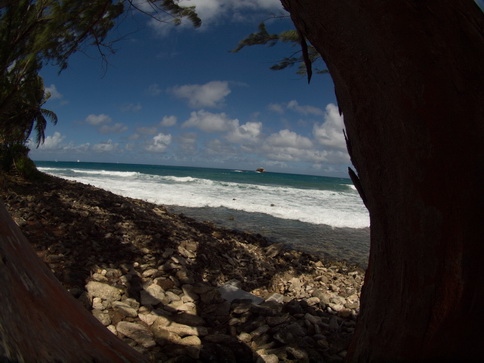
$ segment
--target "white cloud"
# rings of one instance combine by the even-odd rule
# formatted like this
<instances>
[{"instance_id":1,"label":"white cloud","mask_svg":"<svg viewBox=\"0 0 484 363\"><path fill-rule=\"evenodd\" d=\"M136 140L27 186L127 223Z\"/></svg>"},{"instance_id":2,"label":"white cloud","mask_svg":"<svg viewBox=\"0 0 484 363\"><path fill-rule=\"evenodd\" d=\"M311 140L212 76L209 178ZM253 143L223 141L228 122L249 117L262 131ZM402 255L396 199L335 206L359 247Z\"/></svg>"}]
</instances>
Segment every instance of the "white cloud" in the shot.
<instances>
[{"instance_id":1,"label":"white cloud","mask_svg":"<svg viewBox=\"0 0 484 363\"><path fill-rule=\"evenodd\" d=\"M268 145L279 147L284 147L305 148L311 148L313 145L310 139L306 137L299 135L292 131L285 129L280 131L277 133L273 134L268 137L266 141Z\"/></svg>"},{"instance_id":2,"label":"white cloud","mask_svg":"<svg viewBox=\"0 0 484 363\"><path fill-rule=\"evenodd\" d=\"M236 153L236 151L233 146L229 144L218 139L213 139L208 142L207 142L205 146L206 146L205 152L210 155L215 155L220 158L225 159L226 159L231 155L237 154Z\"/></svg>"},{"instance_id":3,"label":"white cloud","mask_svg":"<svg viewBox=\"0 0 484 363\"><path fill-rule=\"evenodd\" d=\"M302 148L290 146L272 146L265 143L262 147L263 152L269 159L286 162L309 162L315 165L330 163L334 164L343 163L349 163L348 155L344 152L332 150L322 150L311 148Z\"/></svg>"},{"instance_id":4,"label":"white cloud","mask_svg":"<svg viewBox=\"0 0 484 363\"><path fill-rule=\"evenodd\" d=\"M149 13L153 11L153 5L149 2L145 0L131 0L132 5L136 8L144 12L145 12Z\"/></svg>"},{"instance_id":5,"label":"white cloud","mask_svg":"<svg viewBox=\"0 0 484 363\"><path fill-rule=\"evenodd\" d=\"M346 144L343 133L344 126L343 117L339 113L338 107L331 103L326 106L326 109L324 115L324 121L320 124L314 124L313 131L313 135L315 139L318 143L322 145L327 146L341 150L346 151Z\"/></svg>"},{"instance_id":6,"label":"white cloud","mask_svg":"<svg viewBox=\"0 0 484 363\"><path fill-rule=\"evenodd\" d=\"M51 86L45 87L45 92L50 94L50 96L49 100L62 99L63 97L63 95L59 92L54 84L49 85Z\"/></svg>"},{"instance_id":7,"label":"white cloud","mask_svg":"<svg viewBox=\"0 0 484 363\"><path fill-rule=\"evenodd\" d=\"M190 118L182 124L182 127L195 127L204 131L211 132L218 132L227 131L234 128L238 126L239 121L236 119L231 119L224 113L220 113L216 114L202 110L191 112Z\"/></svg>"},{"instance_id":8,"label":"white cloud","mask_svg":"<svg viewBox=\"0 0 484 363\"><path fill-rule=\"evenodd\" d=\"M284 104L272 104L268 106L270 110L281 113L281 111L290 110L303 115L312 115L317 116L322 115L324 119L322 123L314 123L311 138L300 135L287 129L284 129L272 134L260 143L259 151L270 160L285 162L305 162L312 163L313 167L325 168L329 165L348 164L350 160L346 149L346 145L342 131L344 127L343 119L340 115L337 106L333 104L328 104L324 110L316 107L300 105L297 101L293 100ZM306 121L300 123L306 125Z\"/></svg>"},{"instance_id":9,"label":"white cloud","mask_svg":"<svg viewBox=\"0 0 484 363\"><path fill-rule=\"evenodd\" d=\"M194 108L207 107L220 107L224 101L225 97L231 93L227 81L212 81L201 85L197 84L177 86L171 89L172 94L179 98L187 99L190 106Z\"/></svg>"},{"instance_id":10,"label":"white cloud","mask_svg":"<svg viewBox=\"0 0 484 363\"><path fill-rule=\"evenodd\" d=\"M112 143L114 142L110 139L107 141L92 145L92 151L99 153L110 152L115 151L118 149L119 145L118 143Z\"/></svg>"},{"instance_id":11,"label":"white cloud","mask_svg":"<svg viewBox=\"0 0 484 363\"><path fill-rule=\"evenodd\" d=\"M157 127L153 126L154 127L140 127L136 129L137 133L142 134L154 135L157 131Z\"/></svg>"},{"instance_id":12,"label":"white cloud","mask_svg":"<svg viewBox=\"0 0 484 363\"><path fill-rule=\"evenodd\" d=\"M282 114L284 113L284 108L281 104L277 104L273 103L274 104L269 104L267 107L269 110L277 113Z\"/></svg>"},{"instance_id":13,"label":"white cloud","mask_svg":"<svg viewBox=\"0 0 484 363\"><path fill-rule=\"evenodd\" d=\"M173 115L169 116L164 116L161 121L160 124L160 126L169 127L176 125L177 121L177 117Z\"/></svg>"},{"instance_id":14,"label":"white cloud","mask_svg":"<svg viewBox=\"0 0 484 363\"><path fill-rule=\"evenodd\" d=\"M146 88L145 93L151 96L157 96L161 94L161 90L158 84L156 83L152 83L154 84L149 85L147 89Z\"/></svg>"},{"instance_id":15,"label":"white cloud","mask_svg":"<svg viewBox=\"0 0 484 363\"><path fill-rule=\"evenodd\" d=\"M280 0L242 0L244 1L236 0L181 0L179 5L191 6L195 5L197 13L204 23L210 24L222 18L226 18L230 16L234 19L243 19L243 13L251 12L270 11L277 12L282 10L282 6Z\"/></svg>"},{"instance_id":16,"label":"white cloud","mask_svg":"<svg viewBox=\"0 0 484 363\"><path fill-rule=\"evenodd\" d=\"M202 22L201 31L205 30L210 26L222 22L240 22L255 18L259 20L263 18L267 17L271 14L279 14L285 12L282 7L280 0L188 0L181 0L178 5L185 6L196 6L196 11ZM169 32L175 28L172 24L161 22L152 19L147 23L161 36L166 36ZM192 28L192 24L189 20L184 19L181 25L178 29ZM148 7L144 7L147 11L151 11Z\"/></svg>"},{"instance_id":17,"label":"white cloud","mask_svg":"<svg viewBox=\"0 0 484 363\"><path fill-rule=\"evenodd\" d=\"M145 149L148 151L153 152L163 152L167 149L170 144L172 140L172 138L171 134L166 134L160 133L158 134L152 138L151 142L147 145Z\"/></svg>"},{"instance_id":18,"label":"white cloud","mask_svg":"<svg viewBox=\"0 0 484 363\"><path fill-rule=\"evenodd\" d=\"M146 140L148 134L149 135L155 135L159 129L155 126L143 126L137 128L135 133L131 134L128 138L128 140L132 141L139 140Z\"/></svg>"},{"instance_id":19,"label":"white cloud","mask_svg":"<svg viewBox=\"0 0 484 363\"><path fill-rule=\"evenodd\" d=\"M226 137L227 140L234 143L249 143L256 142L261 134L262 124L261 122L248 122L244 124L239 126L238 126L230 132L228 134Z\"/></svg>"},{"instance_id":20,"label":"white cloud","mask_svg":"<svg viewBox=\"0 0 484 363\"><path fill-rule=\"evenodd\" d=\"M121 133L127 130L129 128L128 127L121 123L116 123L112 125L103 125L99 128L99 132L103 134L114 133Z\"/></svg>"},{"instance_id":21,"label":"white cloud","mask_svg":"<svg viewBox=\"0 0 484 363\"><path fill-rule=\"evenodd\" d=\"M287 107L287 108L303 115L322 115L324 114L323 110L317 107L312 106L308 105L299 105L299 104L296 100L292 100L288 102Z\"/></svg>"},{"instance_id":22,"label":"white cloud","mask_svg":"<svg viewBox=\"0 0 484 363\"><path fill-rule=\"evenodd\" d=\"M112 118L105 114L100 114L98 115L94 114L90 114L85 118L84 122L93 126L97 127L99 132L103 134L114 133L121 133L127 130L128 127L121 123L116 123L112 124Z\"/></svg>"},{"instance_id":23,"label":"white cloud","mask_svg":"<svg viewBox=\"0 0 484 363\"><path fill-rule=\"evenodd\" d=\"M86 117L85 122L91 125L96 126L102 125L105 124L112 122L112 118L105 114L94 115L96 114L91 114Z\"/></svg>"},{"instance_id":24,"label":"white cloud","mask_svg":"<svg viewBox=\"0 0 484 363\"><path fill-rule=\"evenodd\" d=\"M301 105L295 100L288 101L290 102L280 104L276 103L270 104L266 107L271 111L281 114L283 114L286 110L290 110L299 114L304 115L313 115L320 116L324 115L324 111L318 107L307 105Z\"/></svg>"},{"instance_id":25,"label":"white cloud","mask_svg":"<svg viewBox=\"0 0 484 363\"><path fill-rule=\"evenodd\" d=\"M195 133L185 133L181 135L180 135L178 139L179 145L181 149L182 149L184 153L188 153L192 154L195 153L197 144L197 134Z\"/></svg>"},{"instance_id":26,"label":"white cloud","mask_svg":"<svg viewBox=\"0 0 484 363\"><path fill-rule=\"evenodd\" d=\"M292 131L284 129L276 133L270 135L262 145L262 150L266 156L273 160L289 162L292 161L306 161L311 158L311 154L313 153L313 144L311 140Z\"/></svg>"},{"instance_id":27,"label":"white cloud","mask_svg":"<svg viewBox=\"0 0 484 363\"><path fill-rule=\"evenodd\" d=\"M139 112L142 108L141 104L139 103L133 104L135 103L130 103L122 106L121 109L124 112Z\"/></svg>"},{"instance_id":28,"label":"white cloud","mask_svg":"<svg viewBox=\"0 0 484 363\"><path fill-rule=\"evenodd\" d=\"M44 150L55 150L60 148L65 138L66 137L61 134L62 133L56 132L51 136L46 136L44 142L44 143L39 146L39 149Z\"/></svg>"},{"instance_id":29,"label":"white cloud","mask_svg":"<svg viewBox=\"0 0 484 363\"><path fill-rule=\"evenodd\" d=\"M29 139L28 147L32 149L31 152L33 155L37 154L41 155L46 153L49 154L63 152L70 152L83 153L87 152L90 148L90 143L85 143L76 145L72 141L68 143L64 143L66 137L59 132L56 131L52 136L46 136L44 143L37 148L37 144L33 140Z\"/></svg>"}]
</instances>

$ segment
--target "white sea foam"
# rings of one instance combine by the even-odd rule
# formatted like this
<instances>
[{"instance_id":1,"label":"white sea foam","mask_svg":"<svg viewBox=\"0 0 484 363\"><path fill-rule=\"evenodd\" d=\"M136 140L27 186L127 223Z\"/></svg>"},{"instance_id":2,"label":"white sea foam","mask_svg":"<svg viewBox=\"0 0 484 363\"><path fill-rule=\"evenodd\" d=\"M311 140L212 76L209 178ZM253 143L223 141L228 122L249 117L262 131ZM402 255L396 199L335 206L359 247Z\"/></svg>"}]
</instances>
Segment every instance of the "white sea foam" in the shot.
<instances>
[{"instance_id":1,"label":"white sea foam","mask_svg":"<svg viewBox=\"0 0 484 363\"><path fill-rule=\"evenodd\" d=\"M124 177L132 177L137 176L142 174L138 172L118 171L96 170L73 169L70 170L74 173L83 174L88 174L105 176Z\"/></svg>"},{"instance_id":2,"label":"white sea foam","mask_svg":"<svg viewBox=\"0 0 484 363\"><path fill-rule=\"evenodd\" d=\"M159 180L157 181L163 181L177 183L182 183L182 184L186 183L201 184L212 185L213 183L211 180L189 177L164 176L152 176L157 179Z\"/></svg>"},{"instance_id":3,"label":"white sea foam","mask_svg":"<svg viewBox=\"0 0 484 363\"><path fill-rule=\"evenodd\" d=\"M96 186L124 196L142 199L158 204L188 207L222 207L254 213L265 213L278 218L298 220L303 222L315 224L324 224L336 227L363 228L369 226L369 217L357 193L350 188L345 191L338 191L320 190L226 182L190 177L163 176L151 175L135 172L72 169L38 168L45 172Z\"/></svg>"},{"instance_id":4,"label":"white sea foam","mask_svg":"<svg viewBox=\"0 0 484 363\"><path fill-rule=\"evenodd\" d=\"M69 169L49 167L39 167L38 169L47 173L58 175L63 175L67 173L83 174L99 176L128 177L134 177L142 174L138 172L126 171L120 171L98 170L76 169Z\"/></svg>"}]
</instances>

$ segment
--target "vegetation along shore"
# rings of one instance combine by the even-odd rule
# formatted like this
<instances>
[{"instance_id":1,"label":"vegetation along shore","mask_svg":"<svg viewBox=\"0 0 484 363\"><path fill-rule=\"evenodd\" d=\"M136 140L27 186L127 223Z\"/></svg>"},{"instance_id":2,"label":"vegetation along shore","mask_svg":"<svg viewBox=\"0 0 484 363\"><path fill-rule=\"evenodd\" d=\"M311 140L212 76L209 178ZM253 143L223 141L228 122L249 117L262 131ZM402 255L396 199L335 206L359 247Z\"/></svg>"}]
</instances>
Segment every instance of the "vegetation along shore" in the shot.
<instances>
[{"instance_id":1,"label":"vegetation along shore","mask_svg":"<svg viewBox=\"0 0 484 363\"><path fill-rule=\"evenodd\" d=\"M41 174L41 181L31 182L17 175L5 176L1 197L12 217L32 244L38 255L49 267L67 290L108 329L152 361L258 361L262 362L295 361L343 361L355 326L364 271L343 263L323 261L319 258L275 244L258 235L224 229L169 212L164 207L139 200L125 198L94 187Z\"/></svg>"}]
</instances>

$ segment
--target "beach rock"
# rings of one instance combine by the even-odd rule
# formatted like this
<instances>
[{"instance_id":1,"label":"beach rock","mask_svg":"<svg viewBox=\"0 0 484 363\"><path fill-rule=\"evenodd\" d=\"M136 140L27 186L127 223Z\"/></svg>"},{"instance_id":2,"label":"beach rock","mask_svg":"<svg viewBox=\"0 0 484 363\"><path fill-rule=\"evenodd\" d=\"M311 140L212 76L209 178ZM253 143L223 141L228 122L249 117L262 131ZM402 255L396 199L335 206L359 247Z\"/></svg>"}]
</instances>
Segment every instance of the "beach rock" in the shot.
<instances>
[{"instance_id":1,"label":"beach rock","mask_svg":"<svg viewBox=\"0 0 484 363\"><path fill-rule=\"evenodd\" d=\"M143 277L148 277L152 276L157 273L158 273L158 269L150 268L150 269L143 271L142 276Z\"/></svg>"},{"instance_id":2,"label":"beach rock","mask_svg":"<svg viewBox=\"0 0 484 363\"><path fill-rule=\"evenodd\" d=\"M301 327L301 325L295 322L291 324L286 327L287 331L292 335L298 337L302 337L306 335L306 334L305 330Z\"/></svg>"},{"instance_id":3,"label":"beach rock","mask_svg":"<svg viewBox=\"0 0 484 363\"><path fill-rule=\"evenodd\" d=\"M193 285L188 284L184 284L182 287L182 290L183 294L181 297L182 301L185 302L192 302L197 301L200 299L199 295L194 292L194 288Z\"/></svg>"},{"instance_id":4,"label":"beach rock","mask_svg":"<svg viewBox=\"0 0 484 363\"><path fill-rule=\"evenodd\" d=\"M155 278L154 282L161 287L163 291L166 291L174 287L175 287L175 283L169 278L165 277L161 277L156 279Z\"/></svg>"},{"instance_id":5,"label":"beach rock","mask_svg":"<svg viewBox=\"0 0 484 363\"><path fill-rule=\"evenodd\" d=\"M103 282L107 282L108 280L108 278L103 275L98 273L94 273L92 276L92 278L94 281Z\"/></svg>"},{"instance_id":6,"label":"beach rock","mask_svg":"<svg viewBox=\"0 0 484 363\"><path fill-rule=\"evenodd\" d=\"M201 345L201 341L199 337L197 336L187 336L183 338L181 338L178 342L178 344L186 346L199 346Z\"/></svg>"},{"instance_id":7,"label":"beach rock","mask_svg":"<svg viewBox=\"0 0 484 363\"><path fill-rule=\"evenodd\" d=\"M355 310L359 309L359 302L358 300L356 301L349 301L344 304L345 307L351 310Z\"/></svg>"},{"instance_id":8,"label":"beach rock","mask_svg":"<svg viewBox=\"0 0 484 363\"><path fill-rule=\"evenodd\" d=\"M245 332L241 332L238 336L238 340L247 344L251 342L252 338L253 337L249 334Z\"/></svg>"},{"instance_id":9,"label":"beach rock","mask_svg":"<svg viewBox=\"0 0 484 363\"><path fill-rule=\"evenodd\" d=\"M120 300L121 296L121 290L115 287L109 285L105 283L94 281L90 281L86 284L86 288L89 298L91 299L94 297L98 297L105 300L111 302L115 301Z\"/></svg>"},{"instance_id":10,"label":"beach rock","mask_svg":"<svg viewBox=\"0 0 484 363\"><path fill-rule=\"evenodd\" d=\"M92 312L93 316L97 318L104 326L107 326L111 324L111 319L109 315L109 314L97 309L93 309Z\"/></svg>"},{"instance_id":11,"label":"beach rock","mask_svg":"<svg viewBox=\"0 0 484 363\"><path fill-rule=\"evenodd\" d=\"M329 324L329 329L333 331L336 331L340 329L340 324L339 326L338 319L334 316L333 315L330 319Z\"/></svg>"},{"instance_id":12,"label":"beach rock","mask_svg":"<svg viewBox=\"0 0 484 363\"><path fill-rule=\"evenodd\" d=\"M145 290L141 290L143 291L140 291L140 301L141 305L146 306L154 306L158 305L161 301L157 298L156 298L146 291Z\"/></svg>"},{"instance_id":13,"label":"beach rock","mask_svg":"<svg viewBox=\"0 0 484 363\"><path fill-rule=\"evenodd\" d=\"M104 310L108 308L111 304L108 300L103 300L102 298L98 297L94 297L92 300L92 308L96 310Z\"/></svg>"},{"instance_id":14,"label":"beach rock","mask_svg":"<svg viewBox=\"0 0 484 363\"><path fill-rule=\"evenodd\" d=\"M210 335L206 335L204 338L204 342L207 342L221 344L229 344L233 343L235 338L232 336L225 334L212 334Z\"/></svg>"},{"instance_id":15,"label":"beach rock","mask_svg":"<svg viewBox=\"0 0 484 363\"><path fill-rule=\"evenodd\" d=\"M157 284L150 284L150 285L143 289L140 293L141 304L144 305L151 305L155 306L163 301L165 301L166 297L165 293L161 286Z\"/></svg>"},{"instance_id":16,"label":"beach rock","mask_svg":"<svg viewBox=\"0 0 484 363\"><path fill-rule=\"evenodd\" d=\"M274 327L281 324L288 322L290 320L290 316L289 314L285 314L280 316L268 317L267 319L267 323L270 327Z\"/></svg>"},{"instance_id":17,"label":"beach rock","mask_svg":"<svg viewBox=\"0 0 484 363\"><path fill-rule=\"evenodd\" d=\"M182 242L182 243L178 248L177 250L179 254L187 258L189 258L194 259L196 256L196 252L197 246L195 242L191 243L187 242Z\"/></svg>"},{"instance_id":18,"label":"beach rock","mask_svg":"<svg viewBox=\"0 0 484 363\"><path fill-rule=\"evenodd\" d=\"M170 332L182 337L189 335L197 336L201 333L206 333L206 329L199 328L191 326L170 321L167 317L158 317L154 322L151 327L151 329L155 336L163 336L166 332Z\"/></svg>"},{"instance_id":19,"label":"beach rock","mask_svg":"<svg viewBox=\"0 0 484 363\"><path fill-rule=\"evenodd\" d=\"M200 295L204 295L211 291L215 289L210 285L206 283L202 282L198 282L193 285L192 291L197 294Z\"/></svg>"},{"instance_id":20,"label":"beach rock","mask_svg":"<svg viewBox=\"0 0 484 363\"><path fill-rule=\"evenodd\" d=\"M257 363L277 363L279 362L279 358L274 354L262 354L261 356L260 354L257 360Z\"/></svg>"},{"instance_id":21,"label":"beach rock","mask_svg":"<svg viewBox=\"0 0 484 363\"><path fill-rule=\"evenodd\" d=\"M305 361L309 361L307 352L303 350L292 346L288 346L286 349L286 350L296 361L301 362Z\"/></svg>"},{"instance_id":22,"label":"beach rock","mask_svg":"<svg viewBox=\"0 0 484 363\"><path fill-rule=\"evenodd\" d=\"M274 339L278 342L283 344L284 345L290 344L296 341L296 338L289 332L285 330L279 330L281 331L277 331L273 336Z\"/></svg>"},{"instance_id":23,"label":"beach rock","mask_svg":"<svg viewBox=\"0 0 484 363\"><path fill-rule=\"evenodd\" d=\"M133 317L133 318L138 316L138 314L137 310L126 303L124 302L116 301L112 303L113 310L118 312L127 317Z\"/></svg>"},{"instance_id":24,"label":"beach rock","mask_svg":"<svg viewBox=\"0 0 484 363\"><path fill-rule=\"evenodd\" d=\"M171 255L176 251L173 248L169 247L164 250L162 255L164 259L171 257Z\"/></svg>"},{"instance_id":25,"label":"beach rock","mask_svg":"<svg viewBox=\"0 0 484 363\"><path fill-rule=\"evenodd\" d=\"M330 293L317 289L315 289L312 294L315 297L319 298L321 303L328 304L332 301L331 300L332 295Z\"/></svg>"},{"instance_id":26,"label":"beach rock","mask_svg":"<svg viewBox=\"0 0 484 363\"><path fill-rule=\"evenodd\" d=\"M209 288L208 290L202 289L206 291L205 293L201 293L200 295L201 299L201 302L206 305L217 303L218 303L222 300L220 292L215 288Z\"/></svg>"},{"instance_id":27,"label":"beach rock","mask_svg":"<svg viewBox=\"0 0 484 363\"><path fill-rule=\"evenodd\" d=\"M116 330L119 334L123 335L132 339L137 343L146 348L155 347L156 343L153 338L153 336L149 329L144 326L140 324L122 321L116 325Z\"/></svg>"},{"instance_id":28,"label":"beach rock","mask_svg":"<svg viewBox=\"0 0 484 363\"><path fill-rule=\"evenodd\" d=\"M319 316L315 316L309 313L306 313L304 317L305 320L312 324L317 325L322 325L322 318Z\"/></svg>"},{"instance_id":29,"label":"beach rock","mask_svg":"<svg viewBox=\"0 0 484 363\"><path fill-rule=\"evenodd\" d=\"M282 304L284 301L284 295L277 293L273 293L264 301L269 302L276 302Z\"/></svg>"},{"instance_id":30,"label":"beach rock","mask_svg":"<svg viewBox=\"0 0 484 363\"><path fill-rule=\"evenodd\" d=\"M185 325L194 326L192 327L200 326L204 326L206 323L205 319L197 315L184 312L184 313L174 315L173 317L173 321Z\"/></svg>"},{"instance_id":31,"label":"beach rock","mask_svg":"<svg viewBox=\"0 0 484 363\"><path fill-rule=\"evenodd\" d=\"M328 304L331 309L336 312L338 312L344 309L344 305L343 304L335 303L330 303Z\"/></svg>"},{"instance_id":32,"label":"beach rock","mask_svg":"<svg viewBox=\"0 0 484 363\"><path fill-rule=\"evenodd\" d=\"M184 268L182 268L176 272L176 276L179 281L183 284L191 284L195 281L194 280L191 273Z\"/></svg>"},{"instance_id":33,"label":"beach rock","mask_svg":"<svg viewBox=\"0 0 484 363\"><path fill-rule=\"evenodd\" d=\"M132 308L136 310L138 310L140 307L140 303L136 300L132 298L124 298L126 299L122 299L122 302L128 305Z\"/></svg>"},{"instance_id":34,"label":"beach rock","mask_svg":"<svg viewBox=\"0 0 484 363\"><path fill-rule=\"evenodd\" d=\"M239 300L250 300L252 303L257 304L262 303L263 299L239 288L230 283L227 283L218 288L222 298L228 301Z\"/></svg>"},{"instance_id":35,"label":"beach rock","mask_svg":"<svg viewBox=\"0 0 484 363\"><path fill-rule=\"evenodd\" d=\"M169 213L161 207L143 201L120 197L93 187L53 178L41 185L28 184L5 198L9 213L22 224L23 231L56 276L92 313L102 324L154 361L265 361L273 362L326 361L341 361L354 330L364 272L340 263L329 264L317 257L270 243L260 236L238 231L223 230L212 225Z\"/></svg>"},{"instance_id":36,"label":"beach rock","mask_svg":"<svg viewBox=\"0 0 484 363\"><path fill-rule=\"evenodd\" d=\"M139 319L143 322L148 326L151 326L158 317L158 315L152 313L146 314L148 313L141 313L139 314L138 315Z\"/></svg>"},{"instance_id":37,"label":"beach rock","mask_svg":"<svg viewBox=\"0 0 484 363\"><path fill-rule=\"evenodd\" d=\"M179 312L184 312L190 314L192 314L194 317L197 312L197 306L196 304L192 302L188 302L184 303L181 301L175 303L178 305L176 307L172 305L174 303L172 303L168 306L173 306Z\"/></svg>"},{"instance_id":38,"label":"beach rock","mask_svg":"<svg viewBox=\"0 0 484 363\"><path fill-rule=\"evenodd\" d=\"M260 326L259 326L254 330L250 333L252 338L253 339L262 335L266 333L270 328L270 326L265 324Z\"/></svg>"},{"instance_id":39,"label":"beach rock","mask_svg":"<svg viewBox=\"0 0 484 363\"><path fill-rule=\"evenodd\" d=\"M181 297L176 293L170 290L171 291L166 291L165 296L165 301L170 302L177 301L181 301Z\"/></svg>"},{"instance_id":40,"label":"beach rock","mask_svg":"<svg viewBox=\"0 0 484 363\"><path fill-rule=\"evenodd\" d=\"M288 290L296 294L301 293L303 290L303 285L300 279L295 277L294 277L287 283L289 283L289 287Z\"/></svg>"}]
</instances>

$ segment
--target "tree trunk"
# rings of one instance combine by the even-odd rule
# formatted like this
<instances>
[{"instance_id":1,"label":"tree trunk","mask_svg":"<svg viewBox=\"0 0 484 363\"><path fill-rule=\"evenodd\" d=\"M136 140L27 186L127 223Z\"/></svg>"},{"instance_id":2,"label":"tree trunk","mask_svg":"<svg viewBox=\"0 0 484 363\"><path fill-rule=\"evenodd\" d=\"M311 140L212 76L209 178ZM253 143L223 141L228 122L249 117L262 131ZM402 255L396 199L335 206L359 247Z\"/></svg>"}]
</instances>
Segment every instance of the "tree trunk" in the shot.
<instances>
[{"instance_id":1,"label":"tree trunk","mask_svg":"<svg viewBox=\"0 0 484 363\"><path fill-rule=\"evenodd\" d=\"M350 154L357 171L371 219L371 247L369 263L361 299L361 311L348 355L349 360L395 360L484 358L484 347L482 343L484 288L481 275L484 252L483 208L484 128L484 16L472 0L425 1L405 0L282 0L298 29L317 49L323 57L333 78L339 107L344 116Z\"/></svg>"},{"instance_id":2,"label":"tree trunk","mask_svg":"<svg viewBox=\"0 0 484 363\"><path fill-rule=\"evenodd\" d=\"M7 359L12 361L27 362L145 362L142 356L120 340L99 323L94 317L67 293L47 267L43 264L0 202L0 361Z\"/></svg>"}]
</instances>

